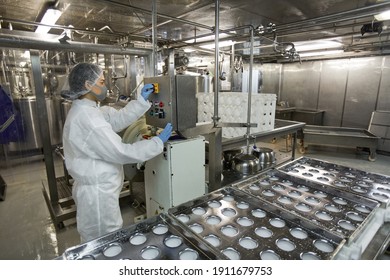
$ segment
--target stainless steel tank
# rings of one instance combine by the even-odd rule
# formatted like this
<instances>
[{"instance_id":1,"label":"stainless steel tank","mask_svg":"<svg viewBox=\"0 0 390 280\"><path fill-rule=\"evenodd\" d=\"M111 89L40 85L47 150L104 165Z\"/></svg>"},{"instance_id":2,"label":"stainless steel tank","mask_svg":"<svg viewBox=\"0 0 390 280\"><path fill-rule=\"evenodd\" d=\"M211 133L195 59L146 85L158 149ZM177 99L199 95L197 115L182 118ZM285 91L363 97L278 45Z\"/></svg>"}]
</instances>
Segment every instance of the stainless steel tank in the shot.
<instances>
[{"instance_id":1,"label":"stainless steel tank","mask_svg":"<svg viewBox=\"0 0 390 280\"><path fill-rule=\"evenodd\" d=\"M64 98L61 102L61 112L62 124L64 125L67 115L71 107L72 103L72 101L68 100L64 100Z\"/></svg>"},{"instance_id":2,"label":"stainless steel tank","mask_svg":"<svg viewBox=\"0 0 390 280\"><path fill-rule=\"evenodd\" d=\"M24 132L23 130L24 139L18 142L12 142L8 145L8 149L10 152L27 151L39 149L43 148L39 127L39 123L36 100L36 97L24 97L22 98L14 99L14 104L16 108L20 113L23 123ZM56 145L62 143L62 124L60 106L59 101L53 98L46 98L46 106L47 110L51 144Z\"/></svg>"}]
</instances>

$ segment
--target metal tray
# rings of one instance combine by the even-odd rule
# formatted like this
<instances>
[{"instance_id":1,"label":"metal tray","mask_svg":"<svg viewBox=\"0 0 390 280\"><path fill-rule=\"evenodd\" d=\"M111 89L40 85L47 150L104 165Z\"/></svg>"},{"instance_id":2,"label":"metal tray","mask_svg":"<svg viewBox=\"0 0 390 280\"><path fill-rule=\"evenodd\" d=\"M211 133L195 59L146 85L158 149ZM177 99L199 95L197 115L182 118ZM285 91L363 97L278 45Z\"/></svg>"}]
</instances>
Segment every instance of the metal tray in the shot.
<instances>
[{"instance_id":1,"label":"metal tray","mask_svg":"<svg viewBox=\"0 0 390 280\"><path fill-rule=\"evenodd\" d=\"M135 259L140 260L147 260L151 259L158 260L165 260L182 259L193 260L198 259L202 260L226 258L221 254L215 255L205 242L199 243L190 232L178 226L175 220L165 214L160 215L123 229L114 232L91 241L68 249L64 252L62 259L73 260L77 259L104 260Z\"/></svg>"},{"instance_id":2,"label":"metal tray","mask_svg":"<svg viewBox=\"0 0 390 280\"><path fill-rule=\"evenodd\" d=\"M350 241L358 236L361 230L370 219L374 216L379 205L377 201L372 200L327 186L310 181L295 177L277 170L271 170L265 173L232 185L242 190L294 213L336 234L338 234Z\"/></svg>"},{"instance_id":3,"label":"metal tray","mask_svg":"<svg viewBox=\"0 0 390 280\"><path fill-rule=\"evenodd\" d=\"M334 146L359 147L369 147L370 153L368 158L371 162L376 160L376 152L378 144L379 137L366 130L362 129L345 127L320 126L312 125L306 125L303 129L303 146L306 148L309 144L324 145Z\"/></svg>"},{"instance_id":4,"label":"metal tray","mask_svg":"<svg viewBox=\"0 0 390 280\"><path fill-rule=\"evenodd\" d=\"M204 240L217 251L222 253L230 259L244 259L248 260L265 259L284 259L288 260L311 259L332 259L346 241L341 237L280 208L236 188L226 187L208 194L199 198L170 209L169 214L177 219L184 227L188 227L200 240Z\"/></svg>"},{"instance_id":5,"label":"metal tray","mask_svg":"<svg viewBox=\"0 0 390 280\"><path fill-rule=\"evenodd\" d=\"M367 198L375 200L381 203L381 207L386 208L390 206L390 177L378 174L370 173L360 170L315 159L302 157L279 167L277 169L288 174L321 184L331 186L337 189L353 193Z\"/></svg>"}]
</instances>

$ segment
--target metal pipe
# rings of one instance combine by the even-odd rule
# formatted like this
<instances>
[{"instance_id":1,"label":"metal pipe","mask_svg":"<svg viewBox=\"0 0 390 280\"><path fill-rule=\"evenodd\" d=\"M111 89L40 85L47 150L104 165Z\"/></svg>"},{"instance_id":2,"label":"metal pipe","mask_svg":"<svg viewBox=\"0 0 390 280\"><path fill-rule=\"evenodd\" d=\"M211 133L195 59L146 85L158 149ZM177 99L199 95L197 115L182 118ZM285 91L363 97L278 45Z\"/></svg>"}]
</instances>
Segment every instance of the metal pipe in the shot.
<instances>
[{"instance_id":1,"label":"metal pipe","mask_svg":"<svg viewBox=\"0 0 390 280\"><path fill-rule=\"evenodd\" d=\"M234 64L235 56L235 46L236 45L232 44L231 49L230 64L230 68L232 69Z\"/></svg>"},{"instance_id":2,"label":"metal pipe","mask_svg":"<svg viewBox=\"0 0 390 280\"><path fill-rule=\"evenodd\" d=\"M138 34L143 33L151 29L151 27L147 27L137 30L136 30L132 33ZM204 3L199 7L196 8L199 9L200 9L213 3L215 1L213 0L212 1L208 1ZM169 19L169 20L162 22L158 24L157 23L157 27L159 27L167 24L175 20L171 19ZM194 10L192 10L188 12L180 15L175 18L180 19L186 16L194 12ZM194 23L190 25L196 26L199 23ZM212 29L212 27L208 27L207 29Z\"/></svg>"},{"instance_id":3,"label":"metal pipe","mask_svg":"<svg viewBox=\"0 0 390 280\"><path fill-rule=\"evenodd\" d=\"M201 38L207 37L215 35L215 31L214 33L208 33L200 35L198 35L182 39L182 40L175 42L175 44L179 44L182 43L184 47L185 46L193 46L210 43L214 42L214 40L209 40L200 42L188 43L184 42L186 41L195 40ZM219 30L220 33L223 33L230 34L230 32L236 31L250 27L249 25L243 25L245 26L241 26L229 29L223 30ZM247 38L247 36L240 35L234 34L232 36L221 39L219 40L221 41L225 40L229 40L237 38L241 38L243 37Z\"/></svg>"},{"instance_id":4,"label":"metal pipe","mask_svg":"<svg viewBox=\"0 0 390 280\"><path fill-rule=\"evenodd\" d=\"M246 139L247 141L247 154L251 153L250 152L250 131L251 111L251 104L252 86L253 66L254 54L253 50L254 42L254 27L250 28L250 58L249 73L248 98L247 127Z\"/></svg>"},{"instance_id":5,"label":"metal pipe","mask_svg":"<svg viewBox=\"0 0 390 280\"><path fill-rule=\"evenodd\" d=\"M153 76L157 76L157 7L156 0L153 0L152 3L152 42L153 50L152 55L153 75Z\"/></svg>"},{"instance_id":6,"label":"metal pipe","mask_svg":"<svg viewBox=\"0 0 390 280\"><path fill-rule=\"evenodd\" d=\"M46 104L43 85L42 73L40 61L40 53L36 50L30 51L32 73L34 81L36 99L37 103L37 112L41 112L38 115L40 133L43 145L43 149L45 162L47 179L48 180L50 197L52 205L56 205L59 199L58 195L56 179L53 157L49 126L48 119Z\"/></svg>"},{"instance_id":7,"label":"metal pipe","mask_svg":"<svg viewBox=\"0 0 390 280\"><path fill-rule=\"evenodd\" d=\"M319 17L312 19L305 20L278 26L278 31L282 31L280 30L296 27L294 28L299 28L299 26L307 24L317 24L323 21L331 23L334 23L335 20L346 21L353 19L357 19L358 18L371 16L376 14L380 11L374 9L380 9L385 8L390 6L390 2L382 3L365 7L355 9L334 14L327 15ZM363 13L366 12L367 14L356 15L356 13ZM347 18L348 15L351 15L351 17Z\"/></svg>"},{"instance_id":8,"label":"metal pipe","mask_svg":"<svg viewBox=\"0 0 390 280\"><path fill-rule=\"evenodd\" d=\"M219 117L218 113L219 91L219 14L220 2L219 0L215 0L215 62L214 89L214 111L213 122L215 127L216 127L220 118Z\"/></svg>"},{"instance_id":9,"label":"metal pipe","mask_svg":"<svg viewBox=\"0 0 390 280\"><path fill-rule=\"evenodd\" d=\"M103 27L98 30L98 31L102 31L106 29L108 29L111 33L115 33L110 26L107 25Z\"/></svg>"},{"instance_id":10,"label":"metal pipe","mask_svg":"<svg viewBox=\"0 0 390 280\"><path fill-rule=\"evenodd\" d=\"M278 31L278 36L283 35L283 32L302 32L302 24L306 28L318 28L318 23L325 24L334 24L335 21L340 22L354 20L354 19L372 16L380 11L369 11L372 9L384 8L390 5L389 3L383 3L373 6L371 6L353 10L339 13L320 17L283 25L279 25L277 29ZM241 27L224 30L220 30L220 32L227 33L238 30L243 28L247 28L249 26L241 26ZM176 43L184 42L195 38L191 37L189 38L184 38ZM198 35L197 38L205 37L213 34L211 33L208 34ZM360 12L366 12L365 14L359 15L353 15ZM345 15L352 15L346 19ZM266 39L268 37L262 36ZM186 44L190 46L192 44ZM200 43L195 43L199 45ZM201 42L206 43L208 42ZM315 31L318 32L318 30Z\"/></svg>"},{"instance_id":11,"label":"metal pipe","mask_svg":"<svg viewBox=\"0 0 390 280\"><path fill-rule=\"evenodd\" d=\"M146 56L151 55L152 51L147 49L135 48L125 48L118 46L107 45L101 44L83 43L71 41L65 43L61 43L57 40L55 36L51 36L51 39L42 40L41 36L36 38L10 34L0 34L0 47L11 48L13 49L18 48L28 49L49 50L57 50L64 51L96 53L105 54L135 55Z\"/></svg>"},{"instance_id":12,"label":"metal pipe","mask_svg":"<svg viewBox=\"0 0 390 280\"><path fill-rule=\"evenodd\" d=\"M0 21L5 21L10 23L14 23L21 24L29 26L44 26L60 30L67 30L74 31L79 34L95 35L114 36L127 36L130 34L126 33L120 32L115 32L108 26L107 25L103 27L98 30L88 30L76 28L71 26L55 25L42 24L42 23L23 20L17 19L8 18L0 17ZM110 29L111 33L102 32L106 29ZM141 38L146 39L148 38L144 36ZM140 35L137 36L141 37ZM12 30L12 28L9 29Z\"/></svg>"},{"instance_id":13,"label":"metal pipe","mask_svg":"<svg viewBox=\"0 0 390 280\"><path fill-rule=\"evenodd\" d=\"M180 18L176 18L168 15L162 14L157 14L158 17L163 18L174 21L180 22L184 24L187 24L195 26L206 29L212 30L213 28L206 25L200 24L195 22L187 21L189 20L184 20ZM106 2L111 4L114 5L122 7L131 8L138 11L143 12L141 13L151 14L152 12L148 10L134 6L125 4L119 2L107 0L103 0L103 2Z\"/></svg>"}]
</instances>

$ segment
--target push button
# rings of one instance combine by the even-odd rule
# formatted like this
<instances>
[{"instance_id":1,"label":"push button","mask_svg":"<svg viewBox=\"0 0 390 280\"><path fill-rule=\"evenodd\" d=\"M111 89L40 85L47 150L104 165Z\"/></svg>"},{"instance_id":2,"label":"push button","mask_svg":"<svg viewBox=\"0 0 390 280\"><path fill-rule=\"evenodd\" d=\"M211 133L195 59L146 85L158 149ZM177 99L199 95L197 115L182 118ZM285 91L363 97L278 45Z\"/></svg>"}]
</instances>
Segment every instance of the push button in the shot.
<instances>
[{"instance_id":1,"label":"push button","mask_svg":"<svg viewBox=\"0 0 390 280\"><path fill-rule=\"evenodd\" d=\"M160 119L164 119L165 117L165 111L162 109L160 109L158 115L158 116Z\"/></svg>"}]
</instances>

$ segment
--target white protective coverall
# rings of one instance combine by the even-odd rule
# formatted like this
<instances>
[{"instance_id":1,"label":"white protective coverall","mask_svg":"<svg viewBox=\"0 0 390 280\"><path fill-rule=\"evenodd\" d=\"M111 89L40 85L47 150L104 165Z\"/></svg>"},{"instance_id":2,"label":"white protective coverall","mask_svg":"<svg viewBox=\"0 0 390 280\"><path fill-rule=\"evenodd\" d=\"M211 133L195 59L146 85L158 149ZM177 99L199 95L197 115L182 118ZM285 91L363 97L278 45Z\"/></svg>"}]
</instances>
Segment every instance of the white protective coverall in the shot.
<instances>
[{"instance_id":1,"label":"white protective coverall","mask_svg":"<svg viewBox=\"0 0 390 280\"><path fill-rule=\"evenodd\" d=\"M163 149L163 143L159 137L155 137L132 144L123 143L121 137L116 133L123 130L135 121L149 109L150 104L140 96L137 100L130 101L123 109L117 110L108 106L97 107L96 102L86 99L75 99L67 116L63 131L63 144L66 168L74 180L72 193L77 207L77 226L82 242L86 242L108 233L122 228L123 223L119 203L119 197L124 179L123 164L144 162L161 153Z\"/></svg>"}]
</instances>

